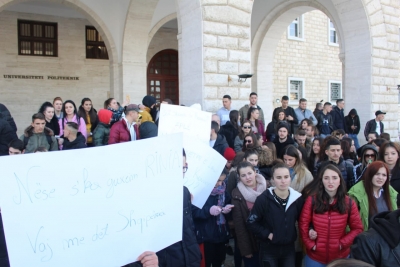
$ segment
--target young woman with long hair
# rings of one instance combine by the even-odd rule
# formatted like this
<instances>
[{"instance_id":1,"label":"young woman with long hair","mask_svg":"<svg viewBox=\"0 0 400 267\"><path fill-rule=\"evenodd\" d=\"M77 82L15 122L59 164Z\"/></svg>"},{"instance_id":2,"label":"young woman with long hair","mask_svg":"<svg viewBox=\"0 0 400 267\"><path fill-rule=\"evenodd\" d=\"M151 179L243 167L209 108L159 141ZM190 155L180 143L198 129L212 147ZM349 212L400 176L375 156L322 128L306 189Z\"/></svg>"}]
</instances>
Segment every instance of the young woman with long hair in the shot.
<instances>
[{"instance_id":1,"label":"young woman with long hair","mask_svg":"<svg viewBox=\"0 0 400 267\"><path fill-rule=\"evenodd\" d=\"M245 152L246 150L255 148L259 147L257 138L255 134L254 133L250 133L246 135L245 136L243 142L242 151Z\"/></svg>"},{"instance_id":2,"label":"young woman with long hair","mask_svg":"<svg viewBox=\"0 0 400 267\"><path fill-rule=\"evenodd\" d=\"M43 114L45 116L45 120L46 122L45 127L50 128L53 132L55 136L58 136L60 133L60 128L57 117L56 117L54 112L55 110L53 106L50 102L44 102L40 108L38 112Z\"/></svg>"},{"instance_id":3,"label":"young woman with long hair","mask_svg":"<svg viewBox=\"0 0 400 267\"><path fill-rule=\"evenodd\" d=\"M369 165L361 181L352 187L348 193L356 202L359 209L361 218L365 231L369 229L369 222L373 215L386 211L392 211L397 208L396 202L398 193L390 186L389 177L389 170L387 164L381 161L375 161Z\"/></svg>"},{"instance_id":4,"label":"young woman with long hair","mask_svg":"<svg viewBox=\"0 0 400 267\"><path fill-rule=\"evenodd\" d=\"M350 253L350 248L355 237L364 230L357 207L356 203L347 196L346 184L342 177L341 171L334 165L328 164L318 173L318 177L303 190L303 195L306 199L300 218L299 225L301 236L306 249L305 267L325 266L334 259L343 258L347 258ZM346 226L350 226L350 232L346 231Z\"/></svg>"},{"instance_id":5,"label":"young woman with long hair","mask_svg":"<svg viewBox=\"0 0 400 267\"><path fill-rule=\"evenodd\" d=\"M359 163L356 152L354 140L348 137L343 137L341 141L342 155L344 159L354 165L356 165Z\"/></svg>"},{"instance_id":6,"label":"young woman with long hair","mask_svg":"<svg viewBox=\"0 0 400 267\"><path fill-rule=\"evenodd\" d=\"M265 266L284 267L295 266L295 241L297 236L295 225L299 217L304 201L300 193L290 187L291 180L290 176L289 169L284 163L277 163L273 168L273 175L272 180L276 187L271 187L258 196L247 220L247 226L260 241L260 265Z\"/></svg>"},{"instance_id":7,"label":"young woman with long hair","mask_svg":"<svg viewBox=\"0 0 400 267\"><path fill-rule=\"evenodd\" d=\"M289 127L289 125L286 120L286 117L285 112L282 108L278 108L274 114L273 120L267 125L266 134L266 138L269 142L273 142L275 139L277 135L277 127L279 123L286 123ZM287 128L290 129L290 127Z\"/></svg>"},{"instance_id":8,"label":"young woman with long hair","mask_svg":"<svg viewBox=\"0 0 400 267\"><path fill-rule=\"evenodd\" d=\"M283 155L283 160L285 164L289 167L291 179L291 188L299 192L301 192L307 184L309 184L313 179L311 172L307 169L303 162L297 149L294 145L290 145L285 148Z\"/></svg>"},{"instance_id":9,"label":"young woman with long hair","mask_svg":"<svg viewBox=\"0 0 400 267\"><path fill-rule=\"evenodd\" d=\"M55 97L53 101L54 113L57 119L59 120L63 118L62 108L63 104L63 102L61 98L62 97Z\"/></svg>"},{"instance_id":10,"label":"young woman with long hair","mask_svg":"<svg viewBox=\"0 0 400 267\"><path fill-rule=\"evenodd\" d=\"M252 129L254 133L258 133L262 135L265 142L265 127L263 123L259 118L260 114L259 109L260 108L250 107L248 111L247 118L248 121L250 121L252 128Z\"/></svg>"},{"instance_id":11,"label":"young woman with long hair","mask_svg":"<svg viewBox=\"0 0 400 267\"><path fill-rule=\"evenodd\" d=\"M80 117L84 119L86 126L88 136L87 139L87 144L88 148L93 146L93 137L92 139L93 132L97 125L99 121L98 120L97 112L96 111L93 107L91 99L87 98L83 98L79 107L78 114Z\"/></svg>"},{"instance_id":12,"label":"young woman with long hair","mask_svg":"<svg viewBox=\"0 0 400 267\"><path fill-rule=\"evenodd\" d=\"M112 120L110 124L113 125L113 124L121 119L123 115L124 111L124 107L128 105L129 103L130 102L126 101L120 105L118 103L115 98L108 98L104 103L104 108L109 110L113 112Z\"/></svg>"},{"instance_id":13,"label":"young woman with long hair","mask_svg":"<svg viewBox=\"0 0 400 267\"><path fill-rule=\"evenodd\" d=\"M248 230L246 225L246 221L255 202L257 197L263 193L266 189L266 182L263 176L256 173L253 165L248 162L241 162L237 168L237 174L238 180L237 187L232 192L232 203L235 207L232 211L232 216L235 229L236 239L236 244L239 248L245 267L259 267L258 247L258 243L255 238L253 233Z\"/></svg>"},{"instance_id":14,"label":"young woman with long hair","mask_svg":"<svg viewBox=\"0 0 400 267\"><path fill-rule=\"evenodd\" d=\"M379 150L379 159L384 161L388 166L388 168L390 172L389 174L390 184L397 192L400 192L400 159L399 161L400 155L400 145L397 143L392 142L388 141L383 144L382 145ZM400 207L400 195L398 195L397 198L397 207Z\"/></svg>"},{"instance_id":15,"label":"young woman with long hair","mask_svg":"<svg viewBox=\"0 0 400 267\"><path fill-rule=\"evenodd\" d=\"M323 142L323 138L319 137L317 137L312 141L312 145L310 153L308 160L308 170L311 172L313 172L319 160L319 156L320 150L321 147Z\"/></svg>"},{"instance_id":16,"label":"young woman with long hair","mask_svg":"<svg viewBox=\"0 0 400 267\"><path fill-rule=\"evenodd\" d=\"M57 122L59 122L60 130L60 136L63 136L64 130L64 128L67 122L74 122L78 124L78 132L80 132L87 140L87 134L86 125L84 119L80 117L77 113L77 109L75 104L72 100L68 100L63 103L62 110L64 117ZM60 146L62 144L62 140L60 140L61 142Z\"/></svg>"},{"instance_id":17,"label":"young woman with long hair","mask_svg":"<svg viewBox=\"0 0 400 267\"><path fill-rule=\"evenodd\" d=\"M247 134L252 133L251 124L251 122L247 120L245 120L239 132L239 133L236 137L234 143L234 148L235 152L237 152L242 151L244 138Z\"/></svg>"},{"instance_id":18,"label":"young woman with long hair","mask_svg":"<svg viewBox=\"0 0 400 267\"><path fill-rule=\"evenodd\" d=\"M361 162L354 166L355 180L355 182L358 182L362 177L368 166L368 165L377 160L378 160L378 152L375 146L370 144L368 144L361 147L361 151L360 160Z\"/></svg>"}]
</instances>

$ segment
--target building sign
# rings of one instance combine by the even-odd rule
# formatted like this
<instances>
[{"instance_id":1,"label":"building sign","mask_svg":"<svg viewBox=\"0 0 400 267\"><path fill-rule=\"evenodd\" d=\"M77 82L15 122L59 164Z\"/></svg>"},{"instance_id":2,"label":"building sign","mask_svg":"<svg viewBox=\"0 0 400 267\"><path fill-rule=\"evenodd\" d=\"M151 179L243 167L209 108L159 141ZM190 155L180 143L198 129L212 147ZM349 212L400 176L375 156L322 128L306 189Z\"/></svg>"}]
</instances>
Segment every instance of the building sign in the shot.
<instances>
[{"instance_id":1,"label":"building sign","mask_svg":"<svg viewBox=\"0 0 400 267\"><path fill-rule=\"evenodd\" d=\"M25 75L3 75L4 79L37 79L42 80L46 78L44 77L47 77L47 80L79 80L79 77L64 76L43 76Z\"/></svg>"}]
</instances>

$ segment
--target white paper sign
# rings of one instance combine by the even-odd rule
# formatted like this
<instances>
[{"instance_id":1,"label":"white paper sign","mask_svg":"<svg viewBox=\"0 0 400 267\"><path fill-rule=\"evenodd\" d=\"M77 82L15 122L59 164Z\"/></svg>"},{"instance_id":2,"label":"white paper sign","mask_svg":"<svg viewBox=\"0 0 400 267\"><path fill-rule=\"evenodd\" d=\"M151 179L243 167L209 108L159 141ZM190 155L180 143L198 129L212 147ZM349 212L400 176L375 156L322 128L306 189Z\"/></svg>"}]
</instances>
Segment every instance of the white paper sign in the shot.
<instances>
[{"instance_id":1,"label":"white paper sign","mask_svg":"<svg viewBox=\"0 0 400 267\"><path fill-rule=\"evenodd\" d=\"M189 169L185 175L184 184L189 190L194 197L192 203L197 207L202 208L216 183L226 163L225 159L209 145L211 126L211 113L187 107L161 104L158 132L159 136L179 132L183 132L183 144L186 152Z\"/></svg>"},{"instance_id":2,"label":"white paper sign","mask_svg":"<svg viewBox=\"0 0 400 267\"><path fill-rule=\"evenodd\" d=\"M209 145L211 125L211 119L212 115L210 112L206 112L193 108L174 105L161 104L159 121L158 136L174 133L184 133L184 148L187 143L192 141L197 140L201 142L206 145Z\"/></svg>"},{"instance_id":3,"label":"white paper sign","mask_svg":"<svg viewBox=\"0 0 400 267\"><path fill-rule=\"evenodd\" d=\"M182 154L182 134L176 134L138 141L95 148L4 157L0 157L0 202L10 262L12 267L56 267L84 266L89 267L119 267L135 261L140 254L146 250L158 251L182 239L182 205L183 201Z\"/></svg>"}]
</instances>

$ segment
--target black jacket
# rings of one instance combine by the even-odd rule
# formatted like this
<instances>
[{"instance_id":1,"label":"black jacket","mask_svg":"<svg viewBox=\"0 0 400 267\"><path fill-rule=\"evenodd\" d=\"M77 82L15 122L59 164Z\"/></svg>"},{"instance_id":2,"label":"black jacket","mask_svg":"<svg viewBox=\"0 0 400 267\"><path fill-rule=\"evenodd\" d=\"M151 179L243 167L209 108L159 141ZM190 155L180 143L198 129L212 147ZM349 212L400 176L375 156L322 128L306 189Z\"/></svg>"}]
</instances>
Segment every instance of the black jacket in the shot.
<instances>
[{"instance_id":1,"label":"black jacket","mask_svg":"<svg viewBox=\"0 0 400 267\"><path fill-rule=\"evenodd\" d=\"M284 151L284 148L289 145L294 145L295 143L292 137L289 135L284 143L280 143L279 141L279 137L277 136L274 141L273 143L275 144L277 156L278 158L282 158L282 155Z\"/></svg>"},{"instance_id":2,"label":"black jacket","mask_svg":"<svg viewBox=\"0 0 400 267\"><path fill-rule=\"evenodd\" d=\"M295 225L299 218L304 204L304 200L298 192L291 188L289 189L290 191L289 200L285 210L275 199L272 192L273 187L271 187L258 196L247 220L247 225L249 229L261 242L279 245L283 245L294 244L297 236ZM268 237L270 233L273 233L273 237L270 241Z\"/></svg>"},{"instance_id":3,"label":"black jacket","mask_svg":"<svg viewBox=\"0 0 400 267\"><path fill-rule=\"evenodd\" d=\"M214 151L215 150L223 156L225 151L229 146L227 142L225 137L223 135L219 134L217 134L217 138L215 143L213 147Z\"/></svg>"},{"instance_id":4,"label":"black jacket","mask_svg":"<svg viewBox=\"0 0 400 267\"><path fill-rule=\"evenodd\" d=\"M200 266L201 259L201 255L199 247L196 238L194 225L192 217L192 211L191 196L189 190L185 187L183 187L183 219L182 240L156 253L158 257L160 267L196 267Z\"/></svg>"},{"instance_id":5,"label":"black jacket","mask_svg":"<svg viewBox=\"0 0 400 267\"><path fill-rule=\"evenodd\" d=\"M221 126L219 133L219 134L224 136L225 137L228 144L233 150L234 148L234 141L239 132L238 133L238 129L236 129L230 121L227 121L225 125Z\"/></svg>"},{"instance_id":6,"label":"black jacket","mask_svg":"<svg viewBox=\"0 0 400 267\"><path fill-rule=\"evenodd\" d=\"M9 150L8 146L11 141L17 139L18 139L16 133L9 123L4 119L0 118L0 156L6 155L10 154L8 152Z\"/></svg>"},{"instance_id":7,"label":"black jacket","mask_svg":"<svg viewBox=\"0 0 400 267\"><path fill-rule=\"evenodd\" d=\"M320 133L321 133L321 129L323 125L324 117L324 116L323 112L320 112L316 118L318 122L318 123L317 127ZM334 129L333 121L332 116L329 112L327 115L328 119L328 124L331 131L331 133Z\"/></svg>"},{"instance_id":8,"label":"black jacket","mask_svg":"<svg viewBox=\"0 0 400 267\"><path fill-rule=\"evenodd\" d=\"M353 117L352 118L349 114L348 116L345 116L345 120L346 128L347 129L346 133L351 134L355 134L357 135L360 131L360 120L358 115L356 115ZM351 128L353 125L357 127L353 130Z\"/></svg>"},{"instance_id":9,"label":"black jacket","mask_svg":"<svg viewBox=\"0 0 400 267\"><path fill-rule=\"evenodd\" d=\"M64 141L62 150L78 149L82 148L86 148L86 140L84 136L79 132L77 133L77 137L74 141L70 142L67 138L64 138Z\"/></svg>"},{"instance_id":10,"label":"black jacket","mask_svg":"<svg viewBox=\"0 0 400 267\"><path fill-rule=\"evenodd\" d=\"M226 221L225 225L217 225L217 218L220 216L214 216L210 214L210 208L214 205L218 205L218 196L214 196L210 195L207 200L202 209L197 208L196 206L192 205L192 213L195 226L196 235L197 241L200 244L204 242L215 243L220 243L228 241L230 237L228 222L227 216L224 214ZM231 203L231 195L225 190L225 206Z\"/></svg>"},{"instance_id":11,"label":"black jacket","mask_svg":"<svg viewBox=\"0 0 400 267\"><path fill-rule=\"evenodd\" d=\"M396 210L392 212L387 211L378 214L373 217L370 223L372 227L367 231L363 232L356 237L351 248L351 258L363 261L371 264L375 266L388 267L400 266L400 210Z\"/></svg>"},{"instance_id":12,"label":"black jacket","mask_svg":"<svg viewBox=\"0 0 400 267\"><path fill-rule=\"evenodd\" d=\"M2 118L6 120L10 125L14 132L17 132L17 127L14 120L6 106L0 103L0 118Z\"/></svg>"},{"instance_id":13,"label":"black jacket","mask_svg":"<svg viewBox=\"0 0 400 267\"><path fill-rule=\"evenodd\" d=\"M334 130L341 129L342 129L346 132L347 132L346 127L344 116L344 111L339 109L339 107L335 106L330 113L332 117L333 121Z\"/></svg>"},{"instance_id":14,"label":"black jacket","mask_svg":"<svg viewBox=\"0 0 400 267\"><path fill-rule=\"evenodd\" d=\"M374 133L376 130L376 120L374 119L371 120L366 123L366 125L364 131L364 135L367 141L368 141L368 134L370 133ZM380 128L381 132L377 133L379 137L379 135L384 132L384 125L380 120Z\"/></svg>"},{"instance_id":15,"label":"black jacket","mask_svg":"<svg viewBox=\"0 0 400 267\"><path fill-rule=\"evenodd\" d=\"M290 115L291 116L293 117L293 121L287 121L289 125L290 135L290 133L294 133L294 127L298 125L299 122L294 110L292 107L289 106L285 109L284 110L286 117ZM282 107L276 107L273 112L272 120L273 122L275 117L276 117L275 113L276 113L278 109L282 109Z\"/></svg>"},{"instance_id":16,"label":"black jacket","mask_svg":"<svg viewBox=\"0 0 400 267\"><path fill-rule=\"evenodd\" d=\"M144 139L148 138L157 137L158 133L158 126L154 123L150 121L145 121L147 122L142 123L139 128L140 135L140 139Z\"/></svg>"},{"instance_id":17,"label":"black jacket","mask_svg":"<svg viewBox=\"0 0 400 267\"><path fill-rule=\"evenodd\" d=\"M1 212L0 215L0 266L3 267L9 267L10 265L9 261L8 254L5 237Z\"/></svg>"},{"instance_id":18,"label":"black jacket","mask_svg":"<svg viewBox=\"0 0 400 267\"><path fill-rule=\"evenodd\" d=\"M55 136L58 136L60 133L60 128L57 117L55 115L49 123L46 119L46 122L45 127L46 127L52 130Z\"/></svg>"}]
</instances>

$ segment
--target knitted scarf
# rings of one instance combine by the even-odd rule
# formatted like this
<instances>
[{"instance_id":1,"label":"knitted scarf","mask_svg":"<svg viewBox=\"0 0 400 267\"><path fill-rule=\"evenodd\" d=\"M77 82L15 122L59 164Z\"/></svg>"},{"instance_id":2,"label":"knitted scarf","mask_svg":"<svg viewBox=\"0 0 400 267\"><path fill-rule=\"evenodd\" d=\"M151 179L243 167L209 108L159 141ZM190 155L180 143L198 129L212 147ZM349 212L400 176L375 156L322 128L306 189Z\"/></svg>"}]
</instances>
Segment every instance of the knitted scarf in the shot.
<instances>
[{"instance_id":1,"label":"knitted scarf","mask_svg":"<svg viewBox=\"0 0 400 267\"><path fill-rule=\"evenodd\" d=\"M245 186L240 180L237 185L238 189L243 196L246 201L253 203L255 203L256 198L266 190L266 181L264 177L258 174L256 174L256 180L257 184L256 185L257 189L255 190L252 188Z\"/></svg>"},{"instance_id":2,"label":"knitted scarf","mask_svg":"<svg viewBox=\"0 0 400 267\"><path fill-rule=\"evenodd\" d=\"M226 185L224 181L222 184L222 185L217 187L212 190L211 195L212 196L218 196L218 203L217 205L222 208L223 207L225 206L225 195ZM217 217L217 225L223 225L226 223L225 218L223 213L220 213Z\"/></svg>"}]
</instances>

